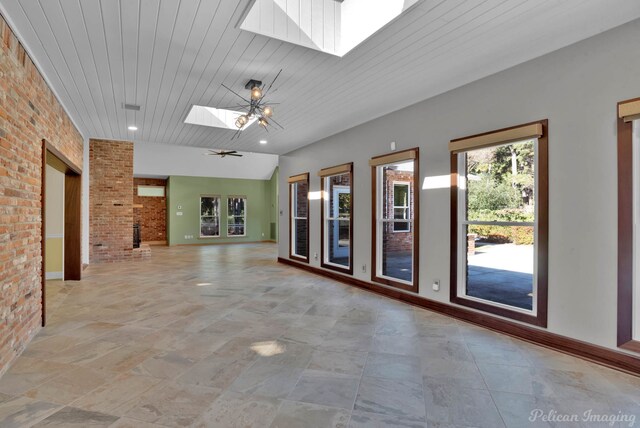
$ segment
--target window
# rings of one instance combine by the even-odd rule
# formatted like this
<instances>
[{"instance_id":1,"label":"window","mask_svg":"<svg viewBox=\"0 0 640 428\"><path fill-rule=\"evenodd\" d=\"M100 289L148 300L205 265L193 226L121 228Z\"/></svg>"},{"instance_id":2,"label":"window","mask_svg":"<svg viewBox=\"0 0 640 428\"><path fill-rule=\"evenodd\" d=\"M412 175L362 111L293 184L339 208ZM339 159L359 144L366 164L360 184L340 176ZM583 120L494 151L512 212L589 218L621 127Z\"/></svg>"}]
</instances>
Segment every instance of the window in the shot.
<instances>
[{"instance_id":1,"label":"window","mask_svg":"<svg viewBox=\"0 0 640 428\"><path fill-rule=\"evenodd\" d=\"M246 197L240 196L229 196L227 200L228 201L227 208L227 236L246 236L246 207L247 201Z\"/></svg>"},{"instance_id":2,"label":"window","mask_svg":"<svg viewBox=\"0 0 640 428\"><path fill-rule=\"evenodd\" d=\"M640 98L622 102L618 104L618 239L618 329L617 340L618 346L631 351L640 352Z\"/></svg>"},{"instance_id":3,"label":"window","mask_svg":"<svg viewBox=\"0 0 640 428\"><path fill-rule=\"evenodd\" d=\"M373 177L373 198L374 208L372 214L373 231L372 264L372 281L394 286L406 290L418 292L418 191L418 148L370 159Z\"/></svg>"},{"instance_id":4,"label":"window","mask_svg":"<svg viewBox=\"0 0 640 428\"><path fill-rule=\"evenodd\" d=\"M290 194L290 258L308 262L309 258L309 238L308 217L309 199L308 201L309 185L309 173L294 176L289 178Z\"/></svg>"},{"instance_id":5,"label":"window","mask_svg":"<svg viewBox=\"0 0 640 428\"><path fill-rule=\"evenodd\" d=\"M138 185L138 191L137 195L143 197L165 197L165 186L156 186Z\"/></svg>"},{"instance_id":6,"label":"window","mask_svg":"<svg viewBox=\"0 0 640 428\"><path fill-rule=\"evenodd\" d=\"M219 237L220 235L220 219L219 212L220 196L200 196L200 238Z\"/></svg>"},{"instance_id":7,"label":"window","mask_svg":"<svg viewBox=\"0 0 640 428\"><path fill-rule=\"evenodd\" d=\"M456 219L452 225L452 244L455 248L455 256L452 264L451 301L463 305L538 325L546 325L547 278L546 274L547 210L547 152L546 121L454 141L449 145L453 148L452 161L453 174L452 211Z\"/></svg>"},{"instance_id":8,"label":"window","mask_svg":"<svg viewBox=\"0 0 640 428\"><path fill-rule=\"evenodd\" d=\"M394 220L406 220L410 218L410 207L409 203L410 199L410 183L406 182L393 182L393 200ZM406 232L410 231L410 222L406 221L407 222L393 222L393 228L394 232Z\"/></svg>"},{"instance_id":9,"label":"window","mask_svg":"<svg viewBox=\"0 0 640 428\"><path fill-rule=\"evenodd\" d=\"M353 254L352 245L352 164L351 163L320 170L322 199L321 218L322 253L321 263L322 267L352 274L352 258Z\"/></svg>"}]
</instances>

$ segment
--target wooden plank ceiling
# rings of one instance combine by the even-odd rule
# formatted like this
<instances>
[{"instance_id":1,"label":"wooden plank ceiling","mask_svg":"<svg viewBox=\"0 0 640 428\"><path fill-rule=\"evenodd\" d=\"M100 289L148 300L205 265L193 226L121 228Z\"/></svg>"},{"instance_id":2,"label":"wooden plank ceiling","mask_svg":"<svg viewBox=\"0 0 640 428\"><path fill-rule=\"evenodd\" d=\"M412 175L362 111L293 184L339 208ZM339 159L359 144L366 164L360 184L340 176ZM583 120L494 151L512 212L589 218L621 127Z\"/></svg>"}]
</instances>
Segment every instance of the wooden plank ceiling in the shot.
<instances>
[{"instance_id":1,"label":"wooden plank ceiling","mask_svg":"<svg viewBox=\"0 0 640 428\"><path fill-rule=\"evenodd\" d=\"M613 8L609 0L422 0L342 58L238 29L251 0L0 0L0 10L18 33L84 136L282 154L369 120L523 62L640 17L639 0L617 0ZM193 104L220 107L235 104L234 96L221 87L222 82L240 93L250 77L269 82L280 69L284 70L270 98L278 103L274 117L287 128L267 133L256 125L247 129L238 140L231 141L232 131L182 123ZM139 112L122 109L122 103L142 105ZM137 125L138 132L127 131L128 125ZM257 142L266 137L270 143L262 146ZM295 7L301 0L285 0Z\"/></svg>"}]
</instances>

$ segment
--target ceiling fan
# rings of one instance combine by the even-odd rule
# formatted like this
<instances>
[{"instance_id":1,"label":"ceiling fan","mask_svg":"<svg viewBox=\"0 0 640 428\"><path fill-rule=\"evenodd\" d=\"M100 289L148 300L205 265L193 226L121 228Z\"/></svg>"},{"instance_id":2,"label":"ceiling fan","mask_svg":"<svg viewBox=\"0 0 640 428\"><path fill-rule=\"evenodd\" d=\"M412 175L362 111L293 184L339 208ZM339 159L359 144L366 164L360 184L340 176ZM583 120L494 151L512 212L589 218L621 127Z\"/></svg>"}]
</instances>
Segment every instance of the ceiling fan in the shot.
<instances>
[{"instance_id":1,"label":"ceiling fan","mask_svg":"<svg viewBox=\"0 0 640 428\"><path fill-rule=\"evenodd\" d=\"M218 151L213 150L209 150L210 153L204 153L207 155L215 156L219 156L223 158L227 156L240 157L244 156L243 155L234 150L232 151L226 151L222 150Z\"/></svg>"}]
</instances>

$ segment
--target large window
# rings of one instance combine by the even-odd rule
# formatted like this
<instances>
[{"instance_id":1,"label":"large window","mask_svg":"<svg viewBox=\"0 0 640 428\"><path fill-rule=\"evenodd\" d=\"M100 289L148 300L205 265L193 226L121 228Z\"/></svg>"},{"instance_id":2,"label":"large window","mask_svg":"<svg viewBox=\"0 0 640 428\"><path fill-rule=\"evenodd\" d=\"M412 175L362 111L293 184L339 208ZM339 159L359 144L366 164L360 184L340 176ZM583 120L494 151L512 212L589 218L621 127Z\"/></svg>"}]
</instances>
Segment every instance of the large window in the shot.
<instances>
[{"instance_id":1,"label":"large window","mask_svg":"<svg viewBox=\"0 0 640 428\"><path fill-rule=\"evenodd\" d=\"M243 196L229 196L227 200L227 236L246 236L246 211L247 199Z\"/></svg>"},{"instance_id":2,"label":"large window","mask_svg":"<svg viewBox=\"0 0 640 428\"><path fill-rule=\"evenodd\" d=\"M308 262L309 258L309 220L308 216L309 208L309 173L294 176L289 178L290 214L290 258Z\"/></svg>"},{"instance_id":3,"label":"large window","mask_svg":"<svg viewBox=\"0 0 640 428\"><path fill-rule=\"evenodd\" d=\"M372 281L416 292L418 291L418 194L418 148L374 158L370 161L373 177L373 216Z\"/></svg>"},{"instance_id":4,"label":"large window","mask_svg":"<svg viewBox=\"0 0 640 428\"><path fill-rule=\"evenodd\" d=\"M353 253L352 242L352 163L321 170L319 174L321 178L322 210L321 214L322 258L322 267L352 274L352 257Z\"/></svg>"},{"instance_id":5,"label":"large window","mask_svg":"<svg viewBox=\"0 0 640 428\"><path fill-rule=\"evenodd\" d=\"M220 218L219 214L220 196L200 196L200 238L219 237L220 235Z\"/></svg>"},{"instance_id":6,"label":"large window","mask_svg":"<svg viewBox=\"0 0 640 428\"><path fill-rule=\"evenodd\" d=\"M547 151L545 123L531 124L452 142L454 150L452 162L457 192L452 192L452 210L456 215L452 243L456 248L455 273L452 269L451 298L454 302L539 325L546 325L546 231L547 193L546 189Z\"/></svg>"},{"instance_id":7,"label":"large window","mask_svg":"<svg viewBox=\"0 0 640 428\"><path fill-rule=\"evenodd\" d=\"M632 99L618 104L618 255L618 327L617 342L619 346L631 351L640 352L640 99Z\"/></svg>"}]
</instances>

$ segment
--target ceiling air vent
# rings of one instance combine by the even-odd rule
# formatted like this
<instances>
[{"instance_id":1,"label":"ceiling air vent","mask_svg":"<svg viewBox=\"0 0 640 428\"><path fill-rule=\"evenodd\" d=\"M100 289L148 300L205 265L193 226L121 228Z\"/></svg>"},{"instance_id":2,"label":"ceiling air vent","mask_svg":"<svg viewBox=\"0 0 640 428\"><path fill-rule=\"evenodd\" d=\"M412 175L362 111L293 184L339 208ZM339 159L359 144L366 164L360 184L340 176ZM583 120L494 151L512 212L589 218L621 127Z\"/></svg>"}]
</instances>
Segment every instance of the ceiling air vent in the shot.
<instances>
[{"instance_id":1,"label":"ceiling air vent","mask_svg":"<svg viewBox=\"0 0 640 428\"><path fill-rule=\"evenodd\" d=\"M126 110L140 111L141 107L140 105L130 104L123 103L122 107Z\"/></svg>"}]
</instances>

